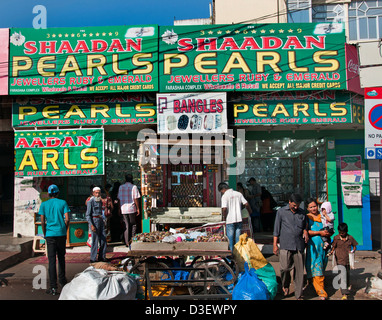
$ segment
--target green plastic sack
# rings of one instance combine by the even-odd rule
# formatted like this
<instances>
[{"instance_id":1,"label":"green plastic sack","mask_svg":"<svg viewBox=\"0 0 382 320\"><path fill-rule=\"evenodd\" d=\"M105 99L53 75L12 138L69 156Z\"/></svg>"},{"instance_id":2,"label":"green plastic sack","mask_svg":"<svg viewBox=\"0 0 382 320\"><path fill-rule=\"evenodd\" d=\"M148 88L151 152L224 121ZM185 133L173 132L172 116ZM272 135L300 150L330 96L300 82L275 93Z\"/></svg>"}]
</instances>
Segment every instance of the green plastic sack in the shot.
<instances>
[{"instance_id":1,"label":"green plastic sack","mask_svg":"<svg viewBox=\"0 0 382 320\"><path fill-rule=\"evenodd\" d=\"M238 242L234 246L233 254L239 270L241 273L244 269L244 265L247 264L249 268L254 268L259 279L264 282L269 292L269 297L273 300L277 292L278 285L275 271L273 267L267 260L263 255L259 249L254 241L250 238L248 238L247 234L241 234Z\"/></svg>"},{"instance_id":2,"label":"green plastic sack","mask_svg":"<svg viewBox=\"0 0 382 320\"><path fill-rule=\"evenodd\" d=\"M269 293L270 299L273 300L277 294L278 286L276 275L275 271L273 267L269 262L267 265L266 265L262 268L256 270L256 273L259 279L263 281L267 288Z\"/></svg>"}]
</instances>

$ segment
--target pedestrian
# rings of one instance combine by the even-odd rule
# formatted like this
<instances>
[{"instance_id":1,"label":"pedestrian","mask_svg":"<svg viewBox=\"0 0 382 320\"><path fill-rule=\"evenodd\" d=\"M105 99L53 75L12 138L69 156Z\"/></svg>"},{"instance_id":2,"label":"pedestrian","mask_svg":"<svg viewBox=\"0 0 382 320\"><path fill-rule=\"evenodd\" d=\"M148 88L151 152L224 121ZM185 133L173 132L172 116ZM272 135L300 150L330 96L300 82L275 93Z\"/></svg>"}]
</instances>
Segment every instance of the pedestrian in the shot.
<instances>
[{"instance_id":1,"label":"pedestrian","mask_svg":"<svg viewBox=\"0 0 382 320\"><path fill-rule=\"evenodd\" d=\"M122 241L123 233L123 222L121 213L120 202L118 198L117 199L119 188L121 184L119 181L114 182L114 183L110 194L113 202L113 206L112 215L110 219L110 223L111 241L114 242L120 242Z\"/></svg>"},{"instance_id":2,"label":"pedestrian","mask_svg":"<svg viewBox=\"0 0 382 320\"><path fill-rule=\"evenodd\" d=\"M46 244L49 266L49 274L50 288L46 293L54 295L58 294L57 285L56 255L58 262L58 276L59 282L62 287L67 283L66 274L65 256L66 252L66 241L68 226L69 228L70 219L69 215L70 211L69 207L66 201L58 198L59 192L59 188L53 184L48 187L49 200L42 202L38 213L41 215L41 224Z\"/></svg>"},{"instance_id":3,"label":"pedestrian","mask_svg":"<svg viewBox=\"0 0 382 320\"><path fill-rule=\"evenodd\" d=\"M261 218L261 222L263 229L263 231L273 231L274 221L275 217L275 213L274 209L277 205L277 204L270 192L263 186L261 188L262 192L261 197L261 206L260 210Z\"/></svg>"},{"instance_id":4,"label":"pedestrian","mask_svg":"<svg viewBox=\"0 0 382 320\"><path fill-rule=\"evenodd\" d=\"M255 178L251 177L248 181L247 183L249 192L249 203L252 211L251 216L251 220L254 233L255 232L260 232L261 230L260 210L261 206L261 193L262 195L261 187L257 182Z\"/></svg>"},{"instance_id":5,"label":"pedestrian","mask_svg":"<svg viewBox=\"0 0 382 320\"><path fill-rule=\"evenodd\" d=\"M110 192L111 185L110 184L106 184L104 189L105 193L101 193L102 202L103 204L102 209L104 221L106 232L106 236L107 242L111 241L110 221L112 213L114 207Z\"/></svg>"},{"instance_id":6,"label":"pedestrian","mask_svg":"<svg viewBox=\"0 0 382 320\"><path fill-rule=\"evenodd\" d=\"M308 279L312 279L313 285L317 294L321 300L326 300L328 297L324 287L324 273L328 262L327 251L325 251L323 237L329 235L329 231L323 229L323 225L320 213L318 209L318 204L316 200L312 198L308 198L306 202L308 214L307 213L308 221L308 229L309 239L306 254L306 261L305 265Z\"/></svg>"},{"instance_id":7,"label":"pedestrian","mask_svg":"<svg viewBox=\"0 0 382 320\"><path fill-rule=\"evenodd\" d=\"M140 194L137 186L133 184L133 178L131 174L127 174L125 177L125 183L119 187L118 196L117 196L120 202L121 212L125 226L124 239L126 246L129 246L131 239L135 236L137 227L137 220L140 215Z\"/></svg>"},{"instance_id":8,"label":"pedestrian","mask_svg":"<svg viewBox=\"0 0 382 320\"><path fill-rule=\"evenodd\" d=\"M289 294L289 288L291 281L291 271L294 270L295 297L299 300L302 300L302 296L304 275L304 255L305 245L308 241L307 222L307 218L305 212L300 207L302 200L301 196L298 194L291 194L288 205L280 208L277 212L275 220L273 235L273 251L275 255L279 255L281 280L282 284L282 289L285 297ZM278 243L279 242L280 248L278 248Z\"/></svg>"},{"instance_id":9,"label":"pedestrian","mask_svg":"<svg viewBox=\"0 0 382 320\"><path fill-rule=\"evenodd\" d=\"M90 199L93 195L93 189L97 186L94 184L93 183L90 187L90 191L89 195L85 201L85 206L87 206L87 204Z\"/></svg>"},{"instance_id":10,"label":"pedestrian","mask_svg":"<svg viewBox=\"0 0 382 320\"><path fill-rule=\"evenodd\" d=\"M233 252L234 245L238 242L241 233L242 227L242 222L241 205L243 204L251 215L251 207L247 201L241 193L230 188L226 183L223 182L218 185L218 191L222 193L221 205L222 207L222 218L226 223L226 232L229 242L229 249Z\"/></svg>"},{"instance_id":11,"label":"pedestrian","mask_svg":"<svg viewBox=\"0 0 382 320\"><path fill-rule=\"evenodd\" d=\"M241 193L242 193L242 194L247 201L248 201L249 197L249 190L246 188L244 186L241 182L238 182L237 185L237 191Z\"/></svg>"},{"instance_id":12,"label":"pedestrian","mask_svg":"<svg viewBox=\"0 0 382 320\"><path fill-rule=\"evenodd\" d=\"M91 229L91 235L92 239L91 248L90 261L91 263L96 262L97 258L97 251L98 253L98 261L106 261L106 247L107 247L105 226L103 213L102 210L103 204L101 196L101 189L98 187L94 187L92 197L88 200L87 205L86 218ZM99 243L99 248L97 247Z\"/></svg>"},{"instance_id":13,"label":"pedestrian","mask_svg":"<svg viewBox=\"0 0 382 320\"><path fill-rule=\"evenodd\" d=\"M333 254L336 260L337 266L343 266L340 270L341 274L341 282L340 287L342 296L342 300L347 300L347 298L350 293L349 289L350 283L350 267L349 254L355 252L358 244L356 240L352 236L348 234L348 225L345 223L340 223L338 226L338 233L333 239L331 252L329 254Z\"/></svg>"}]
</instances>

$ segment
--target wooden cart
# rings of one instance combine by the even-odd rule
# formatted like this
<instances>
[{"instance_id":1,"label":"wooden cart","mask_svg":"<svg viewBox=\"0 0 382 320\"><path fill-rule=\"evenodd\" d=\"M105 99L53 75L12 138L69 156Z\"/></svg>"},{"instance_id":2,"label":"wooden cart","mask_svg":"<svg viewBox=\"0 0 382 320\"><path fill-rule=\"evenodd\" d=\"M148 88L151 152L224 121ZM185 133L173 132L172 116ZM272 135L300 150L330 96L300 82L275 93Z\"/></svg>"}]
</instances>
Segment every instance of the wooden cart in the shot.
<instances>
[{"instance_id":1,"label":"wooden cart","mask_svg":"<svg viewBox=\"0 0 382 320\"><path fill-rule=\"evenodd\" d=\"M232 253L229 249L227 241L219 242L189 242L168 243L133 242L128 257L125 261L124 268L126 271L130 267L129 272L142 275L142 284L145 288L145 297L151 300L174 299L231 299L231 293L228 288L233 285L237 278L237 270L235 262L231 257ZM165 288L161 294L157 294L157 288ZM181 296L177 293L182 290Z\"/></svg>"}]
</instances>

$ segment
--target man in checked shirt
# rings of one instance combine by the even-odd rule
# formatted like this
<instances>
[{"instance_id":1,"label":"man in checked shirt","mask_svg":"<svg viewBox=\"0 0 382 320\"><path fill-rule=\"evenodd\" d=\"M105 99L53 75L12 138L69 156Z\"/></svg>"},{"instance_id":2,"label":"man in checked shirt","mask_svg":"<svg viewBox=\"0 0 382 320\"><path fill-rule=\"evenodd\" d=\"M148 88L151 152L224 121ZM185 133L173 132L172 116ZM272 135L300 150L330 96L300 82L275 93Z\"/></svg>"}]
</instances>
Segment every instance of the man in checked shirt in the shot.
<instances>
[{"instance_id":1,"label":"man in checked shirt","mask_svg":"<svg viewBox=\"0 0 382 320\"><path fill-rule=\"evenodd\" d=\"M126 229L124 233L124 237L126 246L129 246L130 242L132 238L136 233L137 224L137 220L140 215L140 194L138 188L133 183L133 178L131 174L127 174L125 177L126 183L120 186L117 198L120 200L121 211L124 223L125 223Z\"/></svg>"}]
</instances>

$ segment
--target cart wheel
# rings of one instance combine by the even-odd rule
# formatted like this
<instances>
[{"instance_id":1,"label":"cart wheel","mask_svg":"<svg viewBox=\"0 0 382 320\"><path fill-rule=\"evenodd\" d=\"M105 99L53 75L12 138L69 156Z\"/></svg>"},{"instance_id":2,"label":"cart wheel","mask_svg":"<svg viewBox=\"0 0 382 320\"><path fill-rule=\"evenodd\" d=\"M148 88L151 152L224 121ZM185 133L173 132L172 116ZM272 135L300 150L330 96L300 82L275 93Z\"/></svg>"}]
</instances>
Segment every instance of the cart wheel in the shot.
<instances>
[{"instance_id":1,"label":"cart wheel","mask_svg":"<svg viewBox=\"0 0 382 320\"><path fill-rule=\"evenodd\" d=\"M190 270L189 280L207 280L204 286L197 285L188 287L190 295L215 294L226 293L224 289L222 289L219 283L220 282L226 287L234 283L237 277L232 269L224 260L214 259L208 259L210 260L198 261L193 264L194 269L206 269L204 270ZM217 281L215 279L219 280L219 282Z\"/></svg>"},{"instance_id":2,"label":"cart wheel","mask_svg":"<svg viewBox=\"0 0 382 320\"><path fill-rule=\"evenodd\" d=\"M155 259L146 259L148 260L141 261L137 263L131 268L130 273L137 274L141 276L141 285L144 285L144 276L145 268L144 263L148 264L148 268L159 268L168 269L164 271L158 270L149 270L149 275L150 281L155 280L160 280L164 281L169 280L174 278L173 274L169 267L166 263L159 261ZM159 284L152 284L151 287L152 292L155 292L155 296L172 296L174 291L174 287L172 286L168 287L163 283Z\"/></svg>"}]
</instances>

